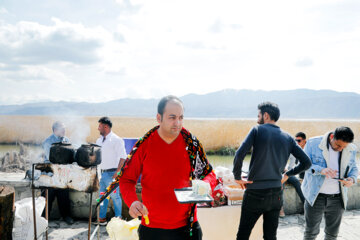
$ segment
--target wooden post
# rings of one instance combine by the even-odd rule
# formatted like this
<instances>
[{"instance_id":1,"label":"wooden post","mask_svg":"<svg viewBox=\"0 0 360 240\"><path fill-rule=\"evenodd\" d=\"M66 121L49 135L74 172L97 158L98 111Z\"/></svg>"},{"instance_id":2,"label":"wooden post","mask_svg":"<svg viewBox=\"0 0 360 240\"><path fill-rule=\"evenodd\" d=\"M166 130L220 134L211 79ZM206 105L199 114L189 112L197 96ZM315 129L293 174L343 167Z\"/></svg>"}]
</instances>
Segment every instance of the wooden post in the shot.
<instances>
[{"instance_id":1,"label":"wooden post","mask_svg":"<svg viewBox=\"0 0 360 240\"><path fill-rule=\"evenodd\" d=\"M89 211L89 215L88 226L88 240L90 240L91 236L91 229L92 213L92 200L93 192L91 192L90 195Z\"/></svg>"},{"instance_id":2,"label":"wooden post","mask_svg":"<svg viewBox=\"0 0 360 240\"><path fill-rule=\"evenodd\" d=\"M48 189L47 187L45 191L46 201L46 206L45 210L46 208L45 216L46 220L50 221L49 220L48 205ZM46 230L46 240L48 240L48 227Z\"/></svg>"},{"instance_id":3,"label":"wooden post","mask_svg":"<svg viewBox=\"0 0 360 240\"><path fill-rule=\"evenodd\" d=\"M36 212L35 197L35 191L33 187L32 190L32 200L33 208L32 206L33 210L33 220L34 226L33 224L34 228L34 240L37 240L37 233L36 218Z\"/></svg>"},{"instance_id":4,"label":"wooden post","mask_svg":"<svg viewBox=\"0 0 360 240\"><path fill-rule=\"evenodd\" d=\"M10 240L12 239L12 235L14 216L15 209L14 205L15 199L15 191L13 187L9 186L0 186L0 239L5 240Z\"/></svg>"}]
</instances>

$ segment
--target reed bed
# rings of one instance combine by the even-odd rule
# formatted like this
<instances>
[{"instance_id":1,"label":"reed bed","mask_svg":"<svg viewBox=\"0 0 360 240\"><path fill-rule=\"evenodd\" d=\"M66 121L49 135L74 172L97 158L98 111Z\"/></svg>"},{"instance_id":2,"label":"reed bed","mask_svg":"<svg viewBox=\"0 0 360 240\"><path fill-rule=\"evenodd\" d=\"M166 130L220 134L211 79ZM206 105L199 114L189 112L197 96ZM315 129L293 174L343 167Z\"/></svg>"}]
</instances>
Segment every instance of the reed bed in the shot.
<instances>
[{"instance_id":1,"label":"reed bed","mask_svg":"<svg viewBox=\"0 0 360 240\"><path fill-rule=\"evenodd\" d=\"M32 144L39 144L48 136L52 133L51 127L53 122L57 120L63 121L67 127L67 136L74 142L82 143L87 142L95 142L99 135L97 128L99 117L56 116L0 116L0 143L5 144L20 142ZM234 120L230 119L226 120L221 119L217 120L206 120L186 119L183 125L199 138L207 150L216 150L224 147L237 148L245 138L252 126L256 125L256 119L250 120ZM304 132L310 137L321 135L328 131L334 130L337 126L348 126L355 132L355 143L359 146L360 137L359 133L360 127L360 121L356 120L346 121L348 120L280 120L278 124L284 130L293 135L300 131ZM113 124L113 131L121 137L140 137L148 130L157 124L155 118L140 118L118 117L111 117Z\"/></svg>"}]
</instances>

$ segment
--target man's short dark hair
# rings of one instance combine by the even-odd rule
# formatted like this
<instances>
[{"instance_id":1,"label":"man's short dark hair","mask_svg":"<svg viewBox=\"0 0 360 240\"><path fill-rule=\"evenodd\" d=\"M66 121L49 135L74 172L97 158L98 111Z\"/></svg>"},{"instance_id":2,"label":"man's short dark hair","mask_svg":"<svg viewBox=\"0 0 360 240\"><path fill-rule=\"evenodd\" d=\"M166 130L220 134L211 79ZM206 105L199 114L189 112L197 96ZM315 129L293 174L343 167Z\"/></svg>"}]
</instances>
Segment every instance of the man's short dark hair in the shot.
<instances>
[{"instance_id":1,"label":"man's short dark hair","mask_svg":"<svg viewBox=\"0 0 360 240\"><path fill-rule=\"evenodd\" d=\"M302 132L298 132L295 136L296 137L301 137L302 139L306 139L306 134Z\"/></svg>"},{"instance_id":2,"label":"man's short dark hair","mask_svg":"<svg viewBox=\"0 0 360 240\"><path fill-rule=\"evenodd\" d=\"M64 127L64 123L60 122L61 121L57 121L53 123L52 128L53 133L54 131L63 127Z\"/></svg>"},{"instance_id":3,"label":"man's short dark hair","mask_svg":"<svg viewBox=\"0 0 360 240\"><path fill-rule=\"evenodd\" d=\"M109 126L111 129L112 127L112 123L110 119L111 118L105 117L101 117L103 118L100 118L98 122Z\"/></svg>"},{"instance_id":4,"label":"man's short dark hair","mask_svg":"<svg viewBox=\"0 0 360 240\"><path fill-rule=\"evenodd\" d=\"M280 111L277 104L270 102L263 102L258 105L258 111L259 109L262 115L266 112L268 113L271 119L272 120L276 122L279 119L280 115Z\"/></svg>"},{"instance_id":5,"label":"man's short dark hair","mask_svg":"<svg viewBox=\"0 0 360 240\"><path fill-rule=\"evenodd\" d=\"M352 130L348 127L342 126L337 128L336 128L334 132L334 138L337 140L342 140L344 142L350 143L352 142L354 138L354 134Z\"/></svg>"},{"instance_id":6,"label":"man's short dark hair","mask_svg":"<svg viewBox=\"0 0 360 240\"><path fill-rule=\"evenodd\" d=\"M164 110L166 106L166 105L169 101L173 101L181 103L182 106L183 104L183 102L177 97L173 95L169 95L164 97L163 97L160 101L158 105L158 115L159 113L162 117L163 116Z\"/></svg>"}]
</instances>

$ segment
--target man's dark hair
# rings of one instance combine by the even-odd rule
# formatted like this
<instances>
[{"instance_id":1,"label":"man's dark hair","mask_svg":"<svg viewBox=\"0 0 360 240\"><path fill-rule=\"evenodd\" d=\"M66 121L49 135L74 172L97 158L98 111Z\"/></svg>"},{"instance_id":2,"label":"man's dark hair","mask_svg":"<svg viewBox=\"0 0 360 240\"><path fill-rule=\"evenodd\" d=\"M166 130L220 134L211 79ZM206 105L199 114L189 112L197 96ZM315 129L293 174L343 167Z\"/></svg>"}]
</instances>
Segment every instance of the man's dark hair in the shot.
<instances>
[{"instance_id":1,"label":"man's dark hair","mask_svg":"<svg viewBox=\"0 0 360 240\"><path fill-rule=\"evenodd\" d=\"M342 140L344 142L350 143L352 142L354 138L354 134L352 130L348 127L342 126L337 128L336 128L334 132L334 138L337 140Z\"/></svg>"},{"instance_id":2,"label":"man's dark hair","mask_svg":"<svg viewBox=\"0 0 360 240\"><path fill-rule=\"evenodd\" d=\"M302 132L298 132L295 136L296 137L301 137L302 139L306 139L306 134Z\"/></svg>"},{"instance_id":3,"label":"man's dark hair","mask_svg":"<svg viewBox=\"0 0 360 240\"><path fill-rule=\"evenodd\" d=\"M103 118L100 118L98 122L109 126L111 129L112 127L112 123L110 119L111 118L105 117L101 117Z\"/></svg>"},{"instance_id":4,"label":"man's dark hair","mask_svg":"<svg viewBox=\"0 0 360 240\"><path fill-rule=\"evenodd\" d=\"M271 119L272 120L276 122L279 119L280 115L280 111L277 104L270 102L263 102L258 105L258 111L259 109L262 115L266 112L268 113Z\"/></svg>"},{"instance_id":5,"label":"man's dark hair","mask_svg":"<svg viewBox=\"0 0 360 240\"><path fill-rule=\"evenodd\" d=\"M181 103L182 106L183 104L183 102L177 97L173 95L170 95L163 97L160 101L158 105L158 115L159 113L162 117L163 115L166 104L170 101L173 101Z\"/></svg>"}]
</instances>

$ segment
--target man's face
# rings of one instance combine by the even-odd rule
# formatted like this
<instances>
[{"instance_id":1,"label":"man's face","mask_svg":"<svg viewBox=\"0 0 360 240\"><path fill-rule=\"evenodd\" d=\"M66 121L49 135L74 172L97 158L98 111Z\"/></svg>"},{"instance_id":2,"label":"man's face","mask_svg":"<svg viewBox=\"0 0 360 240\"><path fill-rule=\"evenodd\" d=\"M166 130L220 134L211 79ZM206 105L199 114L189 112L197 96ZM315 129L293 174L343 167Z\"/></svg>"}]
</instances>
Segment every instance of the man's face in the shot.
<instances>
[{"instance_id":1,"label":"man's face","mask_svg":"<svg viewBox=\"0 0 360 240\"><path fill-rule=\"evenodd\" d=\"M263 115L259 109L258 114L258 118L257 123L260 124L264 124L264 113Z\"/></svg>"},{"instance_id":2,"label":"man's face","mask_svg":"<svg viewBox=\"0 0 360 240\"><path fill-rule=\"evenodd\" d=\"M65 126L63 123L62 125L58 127L58 128L54 130L54 134L59 137L64 137L65 135Z\"/></svg>"},{"instance_id":3,"label":"man's face","mask_svg":"<svg viewBox=\"0 0 360 240\"><path fill-rule=\"evenodd\" d=\"M166 104L163 115L158 114L157 116L157 120L160 125L160 128L168 135L176 137L180 132L183 126L183 116L184 110L182 104L177 102L176 102L171 101Z\"/></svg>"},{"instance_id":4,"label":"man's face","mask_svg":"<svg viewBox=\"0 0 360 240\"><path fill-rule=\"evenodd\" d=\"M98 130L100 134L100 135L105 136L106 134L106 132L108 125L101 123L99 123Z\"/></svg>"},{"instance_id":5,"label":"man's face","mask_svg":"<svg viewBox=\"0 0 360 240\"><path fill-rule=\"evenodd\" d=\"M306 143L306 139L304 139L300 137L296 137L295 140L299 146L303 149L304 149Z\"/></svg>"},{"instance_id":6,"label":"man's face","mask_svg":"<svg viewBox=\"0 0 360 240\"><path fill-rule=\"evenodd\" d=\"M330 137L330 144L333 150L336 151L340 152L341 151L348 145L348 143L341 140L339 140L335 139L333 134L331 134Z\"/></svg>"}]
</instances>

